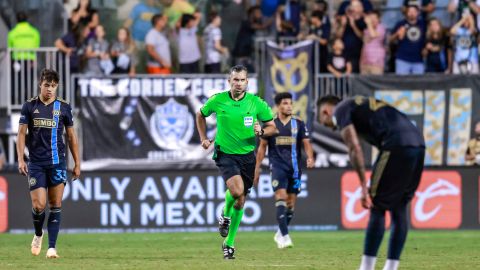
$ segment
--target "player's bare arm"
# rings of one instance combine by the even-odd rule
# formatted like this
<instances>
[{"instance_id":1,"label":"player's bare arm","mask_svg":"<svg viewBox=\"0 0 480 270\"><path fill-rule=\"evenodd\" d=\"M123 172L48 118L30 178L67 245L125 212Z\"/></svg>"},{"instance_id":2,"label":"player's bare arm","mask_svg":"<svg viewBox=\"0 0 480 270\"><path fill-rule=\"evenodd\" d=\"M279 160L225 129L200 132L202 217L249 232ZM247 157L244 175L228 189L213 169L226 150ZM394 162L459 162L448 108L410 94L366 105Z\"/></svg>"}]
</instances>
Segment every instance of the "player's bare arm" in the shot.
<instances>
[{"instance_id":1,"label":"player's bare arm","mask_svg":"<svg viewBox=\"0 0 480 270\"><path fill-rule=\"evenodd\" d=\"M19 173L26 176L28 173L28 168L26 163L24 159L25 142L26 134L28 126L24 124L20 124L19 126L17 138L17 149L18 163L18 167Z\"/></svg>"},{"instance_id":2,"label":"player's bare arm","mask_svg":"<svg viewBox=\"0 0 480 270\"><path fill-rule=\"evenodd\" d=\"M255 174L254 179L254 186L257 186L258 184L259 176L261 172L261 166L262 162L265 157L266 151L268 146L268 142L266 140L262 139L260 139L260 141L259 145L257 149L256 160Z\"/></svg>"},{"instance_id":3,"label":"player's bare arm","mask_svg":"<svg viewBox=\"0 0 480 270\"><path fill-rule=\"evenodd\" d=\"M81 171L80 170L80 160L78 146L78 140L75 131L73 127L67 127L66 130L68 143L72 156L74 160L74 164L75 164L73 169L72 174L73 179L78 179L80 176Z\"/></svg>"},{"instance_id":4,"label":"player's bare arm","mask_svg":"<svg viewBox=\"0 0 480 270\"><path fill-rule=\"evenodd\" d=\"M305 151L307 156L307 161L306 159L307 165L306 163L307 168L313 168L315 163L314 155L312 146L310 141L311 140L307 138L302 140L304 148Z\"/></svg>"},{"instance_id":5,"label":"player's bare arm","mask_svg":"<svg viewBox=\"0 0 480 270\"><path fill-rule=\"evenodd\" d=\"M196 120L197 128L200 138L201 144L204 149L208 149L212 141L206 137L206 120L204 116L203 116L201 112L197 112L196 116Z\"/></svg>"},{"instance_id":6,"label":"player's bare arm","mask_svg":"<svg viewBox=\"0 0 480 270\"><path fill-rule=\"evenodd\" d=\"M350 160L359 177L361 183L362 189L362 196L361 200L362 202L362 206L367 209L371 207L371 203L369 199L366 179L365 176L365 164L364 160L363 151L360 144L359 137L352 123L341 130L341 135L348 148Z\"/></svg>"}]
</instances>

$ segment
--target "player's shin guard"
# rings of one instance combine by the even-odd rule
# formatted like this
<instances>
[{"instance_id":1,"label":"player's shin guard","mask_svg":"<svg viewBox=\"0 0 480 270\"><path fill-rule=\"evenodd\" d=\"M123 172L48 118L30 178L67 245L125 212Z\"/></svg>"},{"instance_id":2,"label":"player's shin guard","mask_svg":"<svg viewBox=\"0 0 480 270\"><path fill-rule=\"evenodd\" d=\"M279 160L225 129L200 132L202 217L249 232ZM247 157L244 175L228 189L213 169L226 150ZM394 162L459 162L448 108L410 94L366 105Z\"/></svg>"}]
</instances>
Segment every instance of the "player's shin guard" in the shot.
<instances>
[{"instance_id":1,"label":"player's shin guard","mask_svg":"<svg viewBox=\"0 0 480 270\"><path fill-rule=\"evenodd\" d=\"M230 247L234 247L234 242L236 235L238 229L242 218L243 217L244 209L238 209L234 208L233 211L231 220L231 224L230 226L228 235L225 241L225 244Z\"/></svg>"},{"instance_id":2,"label":"player's shin guard","mask_svg":"<svg viewBox=\"0 0 480 270\"><path fill-rule=\"evenodd\" d=\"M61 208L53 207L50 210L48 221L48 232L49 244L49 248L55 248L56 242L58 235L60 227L61 217Z\"/></svg>"},{"instance_id":3,"label":"player's shin guard","mask_svg":"<svg viewBox=\"0 0 480 270\"><path fill-rule=\"evenodd\" d=\"M392 221L390 240L389 241L388 256L387 258L391 260L399 260L402 251L406 240L408 231L407 216L406 204L404 204L391 211Z\"/></svg>"},{"instance_id":4,"label":"player's shin guard","mask_svg":"<svg viewBox=\"0 0 480 270\"><path fill-rule=\"evenodd\" d=\"M364 255L375 257L377 256L377 253L382 241L385 229L385 211L374 208L370 210L370 217L367 229L366 234L364 245Z\"/></svg>"},{"instance_id":5,"label":"player's shin guard","mask_svg":"<svg viewBox=\"0 0 480 270\"><path fill-rule=\"evenodd\" d=\"M38 236L42 236L43 232L43 226L45 218L45 209L41 210L39 210L32 208L32 215L33 223L35 231L35 235Z\"/></svg>"},{"instance_id":6,"label":"player's shin guard","mask_svg":"<svg viewBox=\"0 0 480 270\"><path fill-rule=\"evenodd\" d=\"M231 194L229 189L228 191L228 188L225 194L225 201L224 212L224 216L229 218L232 217L232 213L234 204L236 200Z\"/></svg>"},{"instance_id":7,"label":"player's shin guard","mask_svg":"<svg viewBox=\"0 0 480 270\"><path fill-rule=\"evenodd\" d=\"M287 224L288 226L293 218L294 214L294 208L287 208L286 213L287 220Z\"/></svg>"},{"instance_id":8,"label":"player's shin guard","mask_svg":"<svg viewBox=\"0 0 480 270\"><path fill-rule=\"evenodd\" d=\"M283 237L284 236L288 234L287 220L286 211L286 202L283 200L279 200L275 202L276 210L276 215L279 226L280 231Z\"/></svg>"}]
</instances>

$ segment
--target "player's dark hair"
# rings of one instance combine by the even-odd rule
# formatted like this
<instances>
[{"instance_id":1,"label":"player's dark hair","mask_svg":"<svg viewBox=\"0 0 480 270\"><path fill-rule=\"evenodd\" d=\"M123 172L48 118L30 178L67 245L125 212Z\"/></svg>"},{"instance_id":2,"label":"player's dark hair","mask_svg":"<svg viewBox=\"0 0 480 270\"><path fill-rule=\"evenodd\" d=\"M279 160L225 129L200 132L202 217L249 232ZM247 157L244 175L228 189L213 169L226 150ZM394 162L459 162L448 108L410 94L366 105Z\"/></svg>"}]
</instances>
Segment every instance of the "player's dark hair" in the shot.
<instances>
[{"instance_id":1,"label":"player's dark hair","mask_svg":"<svg viewBox=\"0 0 480 270\"><path fill-rule=\"evenodd\" d=\"M315 17L319 19L321 21L323 17L323 12L318 10L314 11L313 11L311 15L311 17Z\"/></svg>"},{"instance_id":2,"label":"player's dark hair","mask_svg":"<svg viewBox=\"0 0 480 270\"><path fill-rule=\"evenodd\" d=\"M26 22L28 19L28 17L26 13L22 11L18 12L16 14L17 23Z\"/></svg>"},{"instance_id":3,"label":"player's dark hair","mask_svg":"<svg viewBox=\"0 0 480 270\"><path fill-rule=\"evenodd\" d=\"M333 95L327 95L322 97L318 100L317 105L319 107L325 104L335 105L339 103L342 100L338 97Z\"/></svg>"},{"instance_id":4,"label":"player's dark hair","mask_svg":"<svg viewBox=\"0 0 480 270\"><path fill-rule=\"evenodd\" d=\"M161 14L156 14L152 17L151 21L152 27L155 27L156 23L163 17L163 14L159 13Z\"/></svg>"},{"instance_id":5,"label":"player's dark hair","mask_svg":"<svg viewBox=\"0 0 480 270\"><path fill-rule=\"evenodd\" d=\"M229 73L230 75L234 72L239 73L243 71L248 75L248 70L245 66L241 65L236 65L231 68Z\"/></svg>"},{"instance_id":6,"label":"player's dark hair","mask_svg":"<svg viewBox=\"0 0 480 270\"><path fill-rule=\"evenodd\" d=\"M288 92L281 92L283 93L279 93L275 95L274 100L274 101L277 106L281 103L283 99L292 99L292 94Z\"/></svg>"},{"instance_id":7,"label":"player's dark hair","mask_svg":"<svg viewBox=\"0 0 480 270\"><path fill-rule=\"evenodd\" d=\"M51 69L43 69L41 72L40 79L40 83L44 81L49 82L53 82L57 84L59 83L59 76L57 72Z\"/></svg>"},{"instance_id":8,"label":"player's dark hair","mask_svg":"<svg viewBox=\"0 0 480 270\"><path fill-rule=\"evenodd\" d=\"M218 16L220 15L215 11L213 11L209 13L208 18L208 23L212 23L214 19Z\"/></svg>"},{"instance_id":9,"label":"player's dark hair","mask_svg":"<svg viewBox=\"0 0 480 270\"><path fill-rule=\"evenodd\" d=\"M181 20L181 28L185 28L189 22L195 19L195 17L193 15L189 14L183 14Z\"/></svg>"}]
</instances>

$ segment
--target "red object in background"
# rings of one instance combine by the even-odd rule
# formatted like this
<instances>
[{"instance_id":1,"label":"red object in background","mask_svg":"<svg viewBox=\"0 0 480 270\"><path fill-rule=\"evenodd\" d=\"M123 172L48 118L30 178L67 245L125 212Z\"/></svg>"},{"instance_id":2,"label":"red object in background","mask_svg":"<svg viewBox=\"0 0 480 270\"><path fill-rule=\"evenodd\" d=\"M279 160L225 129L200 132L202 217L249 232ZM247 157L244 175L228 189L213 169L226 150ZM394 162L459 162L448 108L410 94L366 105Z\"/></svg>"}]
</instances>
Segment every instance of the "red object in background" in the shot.
<instances>
[{"instance_id":1,"label":"red object in background","mask_svg":"<svg viewBox=\"0 0 480 270\"><path fill-rule=\"evenodd\" d=\"M424 171L422 175L421 181L411 204L411 220L412 224L415 228L430 229L455 229L460 227L462 220L462 212L461 175L456 171Z\"/></svg>"},{"instance_id":2,"label":"red object in background","mask_svg":"<svg viewBox=\"0 0 480 270\"><path fill-rule=\"evenodd\" d=\"M0 233L2 232L6 232L6 231L8 227L8 187L6 179L2 177L0 177Z\"/></svg>"}]
</instances>

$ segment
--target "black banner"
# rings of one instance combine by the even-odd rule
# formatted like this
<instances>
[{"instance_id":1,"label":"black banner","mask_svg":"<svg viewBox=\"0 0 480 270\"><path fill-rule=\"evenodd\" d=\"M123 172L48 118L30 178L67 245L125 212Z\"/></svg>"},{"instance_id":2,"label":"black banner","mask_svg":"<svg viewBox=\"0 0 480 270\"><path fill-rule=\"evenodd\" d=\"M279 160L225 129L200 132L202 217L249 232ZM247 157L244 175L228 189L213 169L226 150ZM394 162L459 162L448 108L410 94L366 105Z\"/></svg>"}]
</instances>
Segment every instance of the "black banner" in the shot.
<instances>
[{"instance_id":1,"label":"black banner","mask_svg":"<svg viewBox=\"0 0 480 270\"><path fill-rule=\"evenodd\" d=\"M146 169L177 168L212 168L211 154L212 150L206 151L200 146L195 121L195 114L209 97L215 93L229 89L226 77L185 78L177 76L173 77L107 78L79 78L75 80L80 98L80 110L81 138L83 143L82 160L83 158L82 170L93 170L101 168L122 169L142 168ZM215 138L216 122L214 117L209 117L207 121L208 134L209 138ZM249 81L249 92L256 93L256 79L252 77Z\"/></svg>"},{"instance_id":2,"label":"black banner","mask_svg":"<svg viewBox=\"0 0 480 270\"><path fill-rule=\"evenodd\" d=\"M127 171L93 172L84 173L80 180L67 184L62 205L62 230L68 232L148 232L171 231L217 231L217 218L223 208L225 185L217 171L207 171ZM480 229L479 201L480 173L476 168L443 168L424 171L421 183L409 208L411 224L412 228L425 229ZM302 191L299 195L292 224L292 230L328 230L365 228L368 221L368 211L361 208L359 181L354 171L347 171L340 169L315 169L306 171L302 178ZM30 232L32 228L30 199L27 179L17 174L3 174L0 178L0 232ZM273 192L268 174L262 174L259 185L248 197L245 206L245 215L240 228L244 230L276 230L276 212L274 204Z\"/></svg>"},{"instance_id":3,"label":"black banner","mask_svg":"<svg viewBox=\"0 0 480 270\"><path fill-rule=\"evenodd\" d=\"M269 69L265 70L265 100L273 107L275 106L274 97L277 93L290 92L293 97L293 113L304 119L310 128L313 116L312 92L313 87L312 83L313 73L313 53L314 43L310 41L299 42L294 45L285 47L281 47L270 41L267 44L267 66Z\"/></svg>"}]
</instances>

